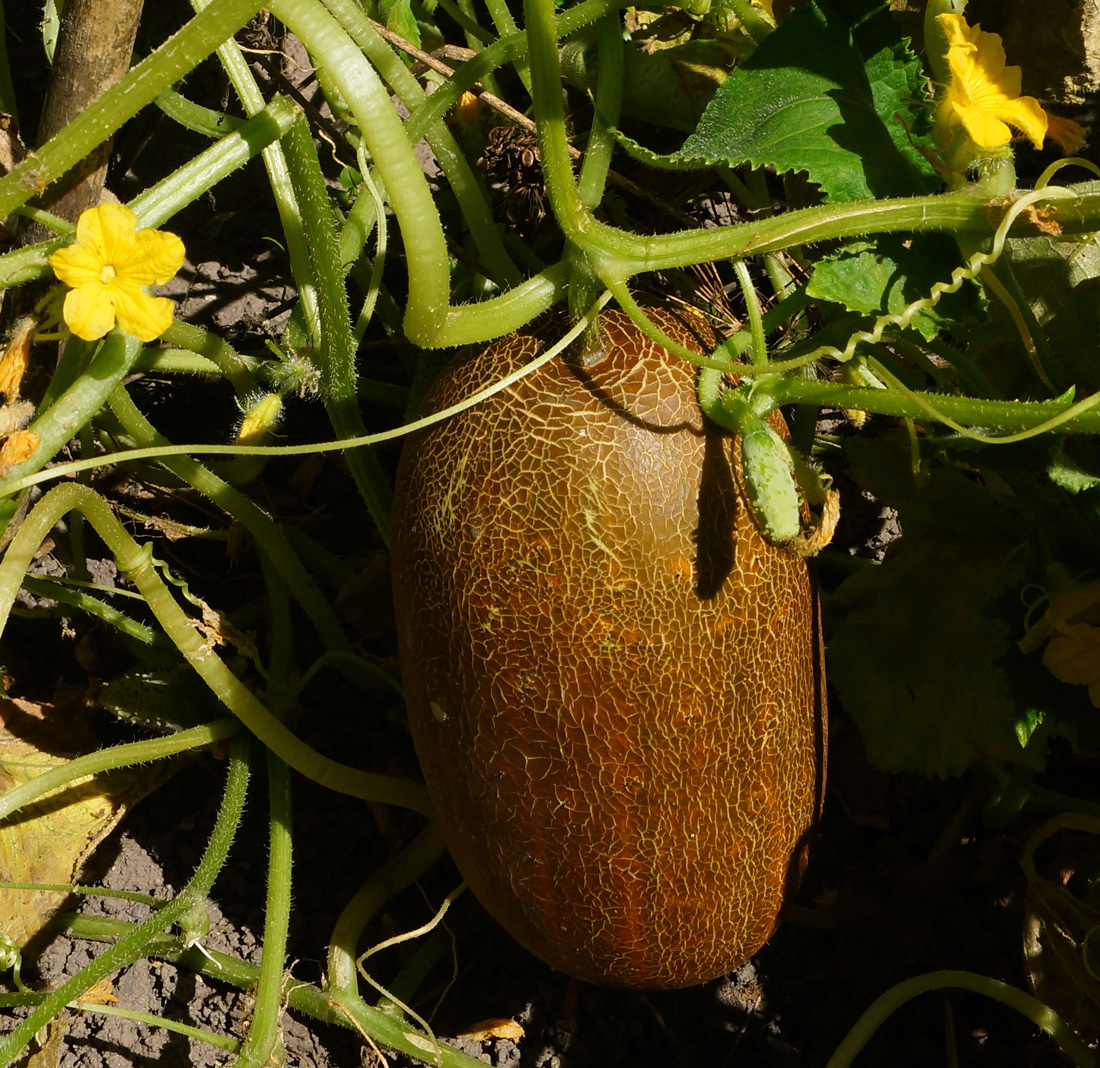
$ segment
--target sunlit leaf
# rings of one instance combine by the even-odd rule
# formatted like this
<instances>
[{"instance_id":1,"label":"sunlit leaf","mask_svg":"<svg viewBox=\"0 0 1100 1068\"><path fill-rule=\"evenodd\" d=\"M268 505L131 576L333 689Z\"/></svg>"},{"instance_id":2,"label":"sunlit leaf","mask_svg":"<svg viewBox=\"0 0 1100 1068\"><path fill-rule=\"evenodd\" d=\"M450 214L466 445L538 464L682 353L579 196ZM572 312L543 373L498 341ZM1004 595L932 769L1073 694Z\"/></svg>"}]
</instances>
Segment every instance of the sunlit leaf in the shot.
<instances>
[{"instance_id":1,"label":"sunlit leaf","mask_svg":"<svg viewBox=\"0 0 1100 1068\"><path fill-rule=\"evenodd\" d=\"M873 239L851 242L833 255L825 257L815 265L807 290L812 297L841 304L849 310L876 316L886 313L899 314L913 302L928 297L935 283L949 281L952 268L959 263L960 257L954 240L939 234L917 234L910 237L899 235L881 235ZM944 296L934 307L917 312L910 325L928 339L933 338L951 321L965 318L984 319L983 303L980 292L973 283L966 283L957 293Z\"/></svg>"},{"instance_id":2,"label":"sunlit leaf","mask_svg":"<svg viewBox=\"0 0 1100 1068\"><path fill-rule=\"evenodd\" d=\"M719 88L694 133L672 159L707 164L773 166L780 172L805 171L830 199L844 200L928 193L940 184L931 166L910 141L911 130L922 126L925 118L918 103L925 93L923 67L899 36L884 45L883 25L875 18L864 20L855 39L849 26L826 0L815 0L784 21ZM866 57L860 51L860 40L870 49Z\"/></svg>"}]
</instances>

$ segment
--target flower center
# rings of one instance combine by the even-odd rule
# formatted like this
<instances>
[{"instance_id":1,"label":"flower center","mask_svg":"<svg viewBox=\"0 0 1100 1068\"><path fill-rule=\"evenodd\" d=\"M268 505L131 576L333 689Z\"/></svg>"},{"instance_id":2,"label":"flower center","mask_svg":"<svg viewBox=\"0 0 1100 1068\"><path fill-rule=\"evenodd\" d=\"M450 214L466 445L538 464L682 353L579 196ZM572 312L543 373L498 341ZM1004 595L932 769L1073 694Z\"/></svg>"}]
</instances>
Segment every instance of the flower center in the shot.
<instances>
[{"instance_id":1,"label":"flower center","mask_svg":"<svg viewBox=\"0 0 1100 1068\"><path fill-rule=\"evenodd\" d=\"M116 276L115 268L112 265L108 264L102 267L99 273L99 280L102 285L110 285Z\"/></svg>"}]
</instances>

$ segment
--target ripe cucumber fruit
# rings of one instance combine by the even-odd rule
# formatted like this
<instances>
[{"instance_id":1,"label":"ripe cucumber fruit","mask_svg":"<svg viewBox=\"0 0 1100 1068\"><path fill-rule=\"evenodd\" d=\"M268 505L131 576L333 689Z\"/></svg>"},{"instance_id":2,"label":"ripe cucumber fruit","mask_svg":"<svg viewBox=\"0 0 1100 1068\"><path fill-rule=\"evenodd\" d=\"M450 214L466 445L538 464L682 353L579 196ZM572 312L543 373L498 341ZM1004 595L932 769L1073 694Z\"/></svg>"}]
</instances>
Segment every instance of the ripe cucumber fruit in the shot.
<instances>
[{"instance_id":1,"label":"ripe cucumber fruit","mask_svg":"<svg viewBox=\"0 0 1100 1068\"><path fill-rule=\"evenodd\" d=\"M676 988L704 982L739 966L769 938L800 879L822 796L825 761L824 682L816 595L805 561L764 540L747 505L737 439L703 418L697 404L694 367L649 341L618 311L600 318L600 343L580 357L555 359L499 394L408 439L400 465L394 503L393 575L403 676L413 737L440 823L457 866L482 904L526 948L565 973L592 983L638 988ZM449 363L425 399L425 412L451 406L539 355L547 342L536 330L511 336ZM682 344L701 351L714 347L713 335L695 316L650 308L655 325Z\"/></svg>"}]
</instances>

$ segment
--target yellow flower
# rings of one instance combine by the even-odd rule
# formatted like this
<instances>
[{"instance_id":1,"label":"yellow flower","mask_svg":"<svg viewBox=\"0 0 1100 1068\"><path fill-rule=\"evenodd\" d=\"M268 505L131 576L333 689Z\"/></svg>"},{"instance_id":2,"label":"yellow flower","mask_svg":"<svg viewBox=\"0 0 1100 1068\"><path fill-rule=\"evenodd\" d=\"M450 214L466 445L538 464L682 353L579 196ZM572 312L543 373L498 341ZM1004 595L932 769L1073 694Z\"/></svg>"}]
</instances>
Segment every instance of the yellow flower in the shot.
<instances>
[{"instance_id":1,"label":"yellow flower","mask_svg":"<svg viewBox=\"0 0 1100 1068\"><path fill-rule=\"evenodd\" d=\"M166 283L182 266L185 253L182 241L175 234L149 229L137 230L137 217L128 207L106 202L83 212L77 222L76 243L54 253L49 261L58 279L71 288L64 301L63 317L71 332L85 340L97 340L109 332L117 322L120 329L146 343L160 336L173 321L172 300L147 294L145 286Z\"/></svg>"},{"instance_id":2,"label":"yellow flower","mask_svg":"<svg viewBox=\"0 0 1100 1068\"><path fill-rule=\"evenodd\" d=\"M1008 144L1012 136L1011 125L1025 134L1036 148L1040 148L1047 132L1048 116L1035 98L1021 95L1021 71L1018 66L1005 66L1005 52L999 35L982 31L980 26L970 27L962 15L944 14L938 17L949 43L947 61L952 77L940 105L938 119L942 125L961 125L974 143L984 149Z\"/></svg>"},{"instance_id":3,"label":"yellow flower","mask_svg":"<svg viewBox=\"0 0 1100 1068\"><path fill-rule=\"evenodd\" d=\"M1085 586L1053 593L1047 610L1018 644L1022 652L1029 654L1048 642L1041 661L1055 678L1065 683L1088 686L1090 701L1094 707L1100 708L1100 583L1093 583Z\"/></svg>"}]
</instances>

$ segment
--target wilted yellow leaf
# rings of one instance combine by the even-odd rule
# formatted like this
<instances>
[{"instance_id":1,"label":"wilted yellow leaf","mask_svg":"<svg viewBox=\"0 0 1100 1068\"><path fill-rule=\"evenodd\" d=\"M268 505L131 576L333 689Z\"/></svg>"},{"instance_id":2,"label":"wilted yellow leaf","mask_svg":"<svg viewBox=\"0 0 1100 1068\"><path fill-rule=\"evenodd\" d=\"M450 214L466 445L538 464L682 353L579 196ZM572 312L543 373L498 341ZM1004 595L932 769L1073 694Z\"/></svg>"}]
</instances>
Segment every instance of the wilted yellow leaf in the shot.
<instances>
[{"instance_id":1,"label":"wilted yellow leaf","mask_svg":"<svg viewBox=\"0 0 1100 1068\"><path fill-rule=\"evenodd\" d=\"M94 984L77 999L77 1005L82 1010L89 1006L103 1005L117 1003L119 999L115 996L113 983L110 977L105 977Z\"/></svg>"},{"instance_id":2,"label":"wilted yellow leaf","mask_svg":"<svg viewBox=\"0 0 1100 1068\"><path fill-rule=\"evenodd\" d=\"M510 1019L500 1018L490 1018L475 1025L458 1035L459 1038L468 1038L478 1041L485 1041L493 1039L510 1039L514 1041L518 1041L523 1038L525 1033L523 1027L518 1023Z\"/></svg>"},{"instance_id":3,"label":"wilted yellow leaf","mask_svg":"<svg viewBox=\"0 0 1100 1068\"><path fill-rule=\"evenodd\" d=\"M84 778L39 799L0 822L0 881L71 885L85 858L116 825L128 807L161 783L166 774L161 764ZM0 700L0 795L60 765L79 752L99 748L88 728L86 703L81 692L59 693L56 703L42 704L23 699ZM0 888L0 931L23 947L44 925L66 896L55 891L20 891Z\"/></svg>"}]
</instances>

